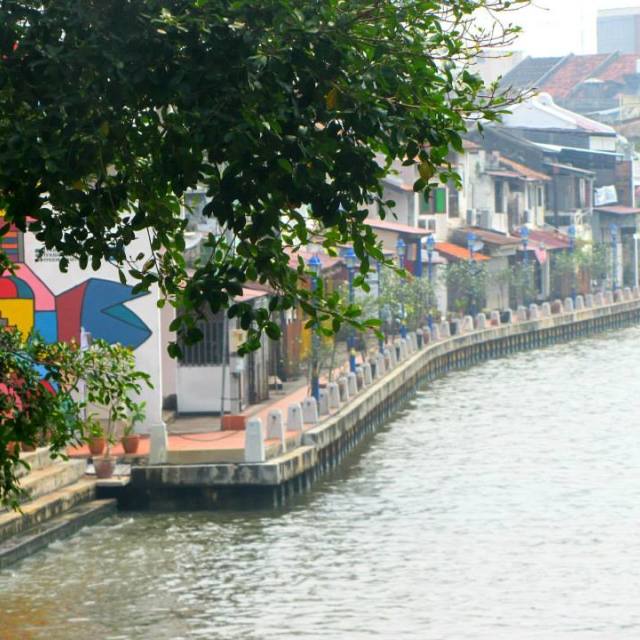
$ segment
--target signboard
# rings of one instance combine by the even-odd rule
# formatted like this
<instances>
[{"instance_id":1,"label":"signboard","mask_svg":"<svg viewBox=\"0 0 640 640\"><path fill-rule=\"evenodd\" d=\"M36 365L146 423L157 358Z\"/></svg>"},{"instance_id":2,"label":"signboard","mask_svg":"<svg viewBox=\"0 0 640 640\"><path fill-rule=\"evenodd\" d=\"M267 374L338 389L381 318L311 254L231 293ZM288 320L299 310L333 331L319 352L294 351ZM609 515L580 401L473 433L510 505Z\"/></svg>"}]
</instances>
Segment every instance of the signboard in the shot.
<instances>
[{"instance_id":1,"label":"signboard","mask_svg":"<svg viewBox=\"0 0 640 640\"><path fill-rule=\"evenodd\" d=\"M594 203L596 207L603 206L609 204L616 204L618 201L617 193L615 185L610 185L595 189Z\"/></svg>"}]
</instances>

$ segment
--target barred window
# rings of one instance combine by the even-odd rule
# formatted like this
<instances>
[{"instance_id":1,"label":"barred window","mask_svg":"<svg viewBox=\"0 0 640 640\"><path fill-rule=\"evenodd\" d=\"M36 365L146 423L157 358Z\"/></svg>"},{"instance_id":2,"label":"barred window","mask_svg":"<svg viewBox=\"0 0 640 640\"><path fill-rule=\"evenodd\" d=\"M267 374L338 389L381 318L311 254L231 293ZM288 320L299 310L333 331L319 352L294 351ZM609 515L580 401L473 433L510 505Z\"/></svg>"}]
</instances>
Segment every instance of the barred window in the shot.
<instances>
[{"instance_id":1,"label":"barred window","mask_svg":"<svg viewBox=\"0 0 640 640\"><path fill-rule=\"evenodd\" d=\"M219 313L214 316L198 321L197 326L203 333L203 339L199 342L192 345L188 345L180 342L180 347L182 351L182 356L179 364L187 366L206 366L222 364L223 360L224 313ZM228 353L228 340L226 352Z\"/></svg>"}]
</instances>

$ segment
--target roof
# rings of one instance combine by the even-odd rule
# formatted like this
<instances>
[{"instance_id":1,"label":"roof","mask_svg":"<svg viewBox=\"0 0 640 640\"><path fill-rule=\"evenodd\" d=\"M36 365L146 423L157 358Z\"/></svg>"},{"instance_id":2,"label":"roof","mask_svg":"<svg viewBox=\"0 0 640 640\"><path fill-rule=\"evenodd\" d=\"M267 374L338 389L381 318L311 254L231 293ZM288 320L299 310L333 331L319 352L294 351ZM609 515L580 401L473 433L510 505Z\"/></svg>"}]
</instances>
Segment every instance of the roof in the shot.
<instances>
[{"instance_id":1,"label":"roof","mask_svg":"<svg viewBox=\"0 0 640 640\"><path fill-rule=\"evenodd\" d=\"M611 54L596 54L592 55L582 55L578 56L574 55L568 56L560 66L543 81L538 88L543 91L550 93L556 99L560 99L567 98L579 84L592 77L597 70L611 57Z\"/></svg>"},{"instance_id":2,"label":"roof","mask_svg":"<svg viewBox=\"0 0 640 640\"><path fill-rule=\"evenodd\" d=\"M234 302L245 302L262 297L269 295L267 291L254 289L244 285L242 294L234 298Z\"/></svg>"},{"instance_id":3,"label":"roof","mask_svg":"<svg viewBox=\"0 0 640 640\"><path fill-rule=\"evenodd\" d=\"M523 177L518 173L509 171L501 170L487 170L485 174L495 177L514 179L522 179Z\"/></svg>"},{"instance_id":4,"label":"roof","mask_svg":"<svg viewBox=\"0 0 640 640\"><path fill-rule=\"evenodd\" d=\"M570 240L568 236L556 230L552 231L539 229L529 229L529 239L533 241L539 245L544 244L545 248L550 250L565 249L570 248L571 244ZM515 236L520 237L520 229L513 232Z\"/></svg>"},{"instance_id":5,"label":"roof","mask_svg":"<svg viewBox=\"0 0 640 640\"><path fill-rule=\"evenodd\" d=\"M629 207L622 205L609 205L605 206L594 207L594 211L610 214L621 215L636 215L640 214L640 208Z\"/></svg>"},{"instance_id":6,"label":"roof","mask_svg":"<svg viewBox=\"0 0 640 640\"><path fill-rule=\"evenodd\" d=\"M504 157L500 157L500 163L514 169L520 176L526 180L539 181L547 181L551 180L550 176L532 169L525 165Z\"/></svg>"},{"instance_id":7,"label":"roof","mask_svg":"<svg viewBox=\"0 0 640 640\"><path fill-rule=\"evenodd\" d=\"M549 93L543 93L514 106L509 113L504 116L503 122L506 127L541 130L558 130L579 131L588 133L614 137L617 135L613 127L606 125L557 105Z\"/></svg>"},{"instance_id":8,"label":"roof","mask_svg":"<svg viewBox=\"0 0 640 640\"><path fill-rule=\"evenodd\" d=\"M606 151L576 147L545 143L533 143L544 151L550 153L559 154L566 151L590 154L595 155L599 155L619 157L623 157L624 154L613 151Z\"/></svg>"},{"instance_id":9,"label":"roof","mask_svg":"<svg viewBox=\"0 0 640 640\"><path fill-rule=\"evenodd\" d=\"M559 170L559 172L566 172L579 175L580 176L590 177L594 177L595 173L591 171L586 170L576 167L559 163L552 162L548 162L547 165L551 167Z\"/></svg>"},{"instance_id":10,"label":"roof","mask_svg":"<svg viewBox=\"0 0 640 640\"><path fill-rule=\"evenodd\" d=\"M431 235L431 231L392 221L367 218L364 222L375 229L395 232L401 234L412 235L421 237Z\"/></svg>"},{"instance_id":11,"label":"roof","mask_svg":"<svg viewBox=\"0 0 640 640\"><path fill-rule=\"evenodd\" d=\"M501 82L501 86L508 86L521 89L536 87L538 82L558 64L563 60L563 57L546 57L538 58L528 57L523 60L506 74L504 76Z\"/></svg>"},{"instance_id":12,"label":"roof","mask_svg":"<svg viewBox=\"0 0 640 640\"><path fill-rule=\"evenodd\" d=\"M612 81L624 83L624 76L636 74L636 66L639 56L636 54L621 54L614 57L612 61L600 72L596 76L603 81Z\"/></svg>"},{"instance_id":13,"label":"roof","mask_svg":"<svg viewBox=\"0 0 640 640\"><path fill-rule=\"evenodd\" d=\"M489 244L500 246L514 246L520 244L520 240L512 236L498 231L486 229L481 227L467 227L465 228L460 228L459 232L467 234L466 233L472 232L481 240Z\"/></svg>"},{"instance_id":14,"label":"roof","mask_svg":"<svg viewBox=\"0 0 640 640\"><path fill-rule=\"evenodd\" d=\"M292 268L297 268L298 264L298 257L302 258L307 263L314 256L318 257L320 261L322 271L328 270L345 262L341 256L330 256L322 251L310 251L307 249L302 249L298 251L287 250L290 255L289 264Z\"/></svg>"},{"instance_id":15,"label":"roof","mask_svg":"<svg viewBox=\"0 0 640 640\"><path fill-rule=\"evenodd\" d=\"M442 255L450 259L459 260L470 260L471 258L470 252L468 249L452 243L438 242L435 246L437 252ZM475 261L485 261L491 259L481 253L475 252L473 256Z\"/></svg>"}]
</instances>

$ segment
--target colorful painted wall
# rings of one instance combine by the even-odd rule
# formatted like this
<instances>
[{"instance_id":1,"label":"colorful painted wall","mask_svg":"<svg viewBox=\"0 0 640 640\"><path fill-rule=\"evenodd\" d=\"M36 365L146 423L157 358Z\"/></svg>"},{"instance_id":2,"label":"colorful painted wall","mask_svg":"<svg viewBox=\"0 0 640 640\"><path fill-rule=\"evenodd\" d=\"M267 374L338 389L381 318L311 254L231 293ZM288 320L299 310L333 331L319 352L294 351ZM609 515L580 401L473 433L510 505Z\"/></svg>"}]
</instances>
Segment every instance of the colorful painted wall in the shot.
<instances>
[{"instance_id":1,"label":"colorful painted wall","mask_svg":"<svg viewBox=\"0 0 640 640\"><path fill-rule=\"evenodd\" d=\"M67 273L59 272L58 256L47 252L39 261L36 253L40 245L31 234L23 234L12 228L0 241L2 248L17 265L16 274L0 276L0 316L6 324L16 326L25 336L36 330L47 341L80 341L81 328L95 337L113 343L117 342L134 348L138 367L151 375L155 389L144 392L143 398L147 403L147 421L142 430L161 422L162 389L160 315L156 305L157 293L134 295L130 285L124 285L119 281L116 269L109 264L96 271L83 271L72 261ZM140 246L132 246L132 255L146 249L141 241Z\"/></svg>"}]
</instances>

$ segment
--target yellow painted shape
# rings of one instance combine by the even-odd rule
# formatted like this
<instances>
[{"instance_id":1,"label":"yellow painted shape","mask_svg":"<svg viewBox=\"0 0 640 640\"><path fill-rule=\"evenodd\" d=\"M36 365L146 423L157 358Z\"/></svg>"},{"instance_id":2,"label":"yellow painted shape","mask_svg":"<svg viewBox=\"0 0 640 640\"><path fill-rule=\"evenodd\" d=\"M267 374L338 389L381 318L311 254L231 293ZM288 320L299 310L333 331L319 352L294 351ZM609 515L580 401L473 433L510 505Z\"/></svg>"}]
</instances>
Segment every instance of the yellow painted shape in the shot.
<instances>
[{"instance_id":1,"label":"yellow painted shape","mask_svg":"<svg viewBox=\"0 0 640 640\"><path fill-rule=\"evenodd\" d=\"M0 316L8 320L9 326L16 326L25 339L30 334L34 325L34 301L30 299L0 299Z\"/></svg>"}]
</instances>

